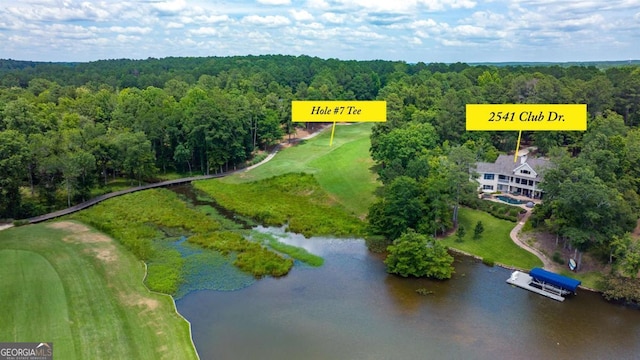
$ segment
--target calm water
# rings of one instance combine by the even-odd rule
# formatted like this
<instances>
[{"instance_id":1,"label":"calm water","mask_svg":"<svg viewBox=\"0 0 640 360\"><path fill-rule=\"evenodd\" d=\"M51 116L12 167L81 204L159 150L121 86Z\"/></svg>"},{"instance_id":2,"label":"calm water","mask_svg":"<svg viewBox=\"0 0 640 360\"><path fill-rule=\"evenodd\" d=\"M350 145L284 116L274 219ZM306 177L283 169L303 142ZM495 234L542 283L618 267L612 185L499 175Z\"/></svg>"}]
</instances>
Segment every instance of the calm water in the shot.
<instances>
[{"instance_id":1,"label":"calm water","mask_svg":"<svg viewBox=\"0 0 640 360\"><path fill-rule=\"evenodd\" d=\"M381 258L368 252L362 240L310 239L293 238L285 240L325 257L325 265L320 268L296 266L287 277L279 279L265 278L245 289L229 292L201 291L192 293L177 302L178 310L192 323L194 342L202 359L535 359L561 358L590 359L637 359L640 355L640 311L605 303L598 295L583 291L561 303L506 284L510 271L496 267L491 268L466 258L456 260L454 279L442 282L401 278L386 274ZM414 292L418 288L426 288L435 294L422 296Z\"/></svg>"}]
</instances>

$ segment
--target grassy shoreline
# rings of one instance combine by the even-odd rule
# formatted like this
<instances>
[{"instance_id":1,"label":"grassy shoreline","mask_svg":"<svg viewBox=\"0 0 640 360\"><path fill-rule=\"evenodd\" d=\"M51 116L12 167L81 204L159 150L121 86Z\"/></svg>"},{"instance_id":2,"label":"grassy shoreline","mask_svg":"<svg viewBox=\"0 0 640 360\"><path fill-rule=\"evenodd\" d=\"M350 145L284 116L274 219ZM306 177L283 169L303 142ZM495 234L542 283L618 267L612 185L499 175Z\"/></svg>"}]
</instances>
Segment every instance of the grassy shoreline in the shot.
<instances>
[{"instance_id":1,"label":"grassy shoreline","mask_svg":"<svg viewBox=\"0 0 640 360\"><path fill-rule=\"evenodd\" d=\"M167 358L198 359L192 342L190 325L176 310L172 297L149 291L143 284L145 266L118 242L81 224L67 221L13 228L0 232L0 257L4 265L1 271L3 279L17 279L12 282L5 282L0 293L0 312L14 316L3 320L0 336L4 341L54 341L56 358L73 359L102 358ZM54 289L49 292L43 281Z\"/></svg>"},{"instance_id":2,"label":"grassy shoreline","mask_svg":"<svg viewBox=\"0 0 640 360\"><path fill-rule=\"evenodd\" d=\"M445 245L451 248L479 257L488 262L495 262L508 266L527 270L537 266L541 266L542 262L534 255L516 245L510 238L510 231L514 228L514 223L506 220L498 219L489 214L482 211L468 208L460 208L459 217L459 221L460 225L465 227L466 233L462 242L457 242L455 233L451 234L442 240ZM484 231L478 240L473 238L473 229L478 221L482 222L484 226Z\"/></svg>"}]
</instances>

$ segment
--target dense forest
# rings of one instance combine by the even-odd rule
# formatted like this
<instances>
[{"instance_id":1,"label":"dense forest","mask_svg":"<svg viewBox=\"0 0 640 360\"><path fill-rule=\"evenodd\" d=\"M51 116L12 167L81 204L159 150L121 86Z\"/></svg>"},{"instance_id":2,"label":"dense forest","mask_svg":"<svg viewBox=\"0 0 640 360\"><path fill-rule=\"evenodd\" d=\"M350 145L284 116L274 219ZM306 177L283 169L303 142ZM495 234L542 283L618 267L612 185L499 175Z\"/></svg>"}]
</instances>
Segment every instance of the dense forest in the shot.
<instances>
[{"instance_id":1,"label":"dense forest","mask_svg":"<svg viewBox=\"0 0 640 360\"><path fill-rule=\"evenodd\" d=\"M640 67L633 65L608 67L544 65L508 66L376 61L352 61L274 55L264 56L108 60L86 63L42 63L0 59L0 218L23 218L82 201L114 179L126 178L133 185L172 173L216 173L244 165L260 151L269 148L294 129L290 116L291 100L387 100L388 121L374 126L371 153L383 186L369 216L371 231L393 240L410 229L434 235L455 226L458 205L470 205L477 189L468 179L476 161L491 161L500 153L516 149L517 132L465 132L465 103L587 103L589 118L587 132L524 132L522 142L537 146L539 154L551 157L556 165L545 176L545 203L534 216L535 223L547 226L580 251L595 250L612 258L622 258L635 247L626 234L634 228L640 206ZM627 260L630 274L640 261Z\"/></svg>"}]
</instances>

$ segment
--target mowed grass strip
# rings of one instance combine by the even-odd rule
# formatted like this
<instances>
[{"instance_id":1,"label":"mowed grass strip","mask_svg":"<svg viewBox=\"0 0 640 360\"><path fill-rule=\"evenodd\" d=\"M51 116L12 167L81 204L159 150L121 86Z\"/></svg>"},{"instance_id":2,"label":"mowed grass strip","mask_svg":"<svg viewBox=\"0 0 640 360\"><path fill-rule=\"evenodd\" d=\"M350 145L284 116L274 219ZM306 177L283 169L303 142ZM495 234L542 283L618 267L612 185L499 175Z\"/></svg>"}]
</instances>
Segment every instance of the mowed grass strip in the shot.
<instances>
[{"instance_id":1,"label":"mowed grass strip","mask_svg":"<svg viewBox=\"0 0 640 360\"><path fill-rule=\"evenodd\" d=\"M282 150L270 161L254 169L219 180L225 183L238 183L251 182L285 174L301 172L313 174L323 189L345 208L357 216L362 218L366 216L369 206L375 200L374 191L378 185L375 174L370 169L374 164L369 152L370 145L371 123L362 123L347 125L337 125L335 131L333 145L329 146L331 131L330 127L324 130L321 134L302 143Z\"/></svg>"},{"instance_id":2,"label":"mowed grass strip","mask_svg":"<svg viewBox=\"0 0 640 360\"><path fill-rule=\"evenodd\" d=\"M197 355L191 341L188 323L175 312L173 301L169 296L150 292L143 286L144 264L114 240L81 224L68 222L32 225L0 231L0 265L3 284L0 290L0 309L3 315L0 337L3 341L53 341L55 359L196 359Z\"/></svg>"},{"instance_id":3,"label":"mowed grass strip","mask_svg":"<svg viewBox=\"0 0 640 360\"><path fill-rule=\"evenodd\" d=\"M0 312L3 318L0 328L0 339L5 342L54 342L56 357L63 358L73 358L76 344L72 334L63 283L56 271L46 259L36 252L21 250L6 249L0 251L0 278L2 282L0 289Z\"/></svg>"},{"instance_id":4,"label":"mowed grass strip","mask_svg":"<svg viewBox=\"0 0 640 360\"><path fill-rule=\"evenodd\" d=\"M457 242L455 233L442 240L445 245L454 249L461 250L468 253L506 265L524 269L530 269L537 266L542 266L542 262L534 255L516 245L510 238L510 232L516 224L509 221L498 219L487 213L477 210L466 208L461 208L459 214L459 223L466 229L466 234L462 242ZM474 229L478 221L483 223L484 229L480 239L473 239Z\"/></svg>"}]
</instances>

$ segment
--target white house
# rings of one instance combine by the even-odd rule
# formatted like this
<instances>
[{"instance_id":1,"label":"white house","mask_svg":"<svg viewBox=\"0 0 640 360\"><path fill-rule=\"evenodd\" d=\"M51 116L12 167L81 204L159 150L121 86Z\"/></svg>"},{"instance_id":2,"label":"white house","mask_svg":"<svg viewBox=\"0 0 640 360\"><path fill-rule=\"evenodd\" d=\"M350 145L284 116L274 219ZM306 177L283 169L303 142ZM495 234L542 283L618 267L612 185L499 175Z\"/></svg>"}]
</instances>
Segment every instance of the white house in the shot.
<instances>
[{"instance_id":1,"label":"white house","mask_svg":"<svg viewBox=\"0 0 640 360\"><path fill-rule=\"evenodd\" d=\"M539 184L542 180L542 170L550 165L549 160L542 158L530 158L525 154L518 157L515 163L513 155L500 155L494 163L478 162L476 171L479 175L479 189L486 193L490 193L498 191L511 194L525 196L538 199L542 197L542 191L539 187Z\"/></svg>"}]
</instances>

